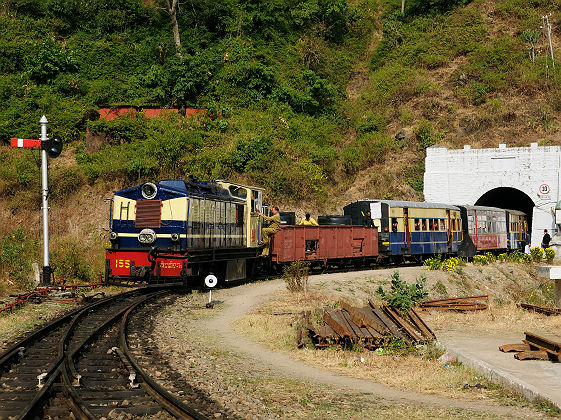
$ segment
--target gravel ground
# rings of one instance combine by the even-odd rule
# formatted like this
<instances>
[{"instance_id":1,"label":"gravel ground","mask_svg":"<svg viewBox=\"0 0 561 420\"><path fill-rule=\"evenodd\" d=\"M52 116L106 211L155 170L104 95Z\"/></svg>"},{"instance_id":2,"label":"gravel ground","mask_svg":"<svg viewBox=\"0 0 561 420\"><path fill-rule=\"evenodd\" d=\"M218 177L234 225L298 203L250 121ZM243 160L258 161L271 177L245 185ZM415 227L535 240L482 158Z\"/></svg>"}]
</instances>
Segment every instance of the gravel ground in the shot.
<instances>
[{"instance_id":1,"label":"gravel ground","mask_svg":"<svg viewBox=\"0 0 561 420\"><path fill-rule=\"evenodd\" d=\"M152 375L171 378L162 381L162 385L179 380L173 387L178 395L184 395L195 390L195 402L203 401L202 412L211 418L241 418L262 419L285 418L376 418L384 417L407 418L507 418L513 416L472 411L468 409L427 407L412 401L406 401L402 404L384 401L362 393L296 379L284 375L273 367L251 359L225 348L220 339L206 334L204 324L221 311L222 304L211 310L204 307L207 297L195 294L176 298L167 308L144 318L150 348L156 364L145 358L145 365Z\"/></svg>"}]
</instances>

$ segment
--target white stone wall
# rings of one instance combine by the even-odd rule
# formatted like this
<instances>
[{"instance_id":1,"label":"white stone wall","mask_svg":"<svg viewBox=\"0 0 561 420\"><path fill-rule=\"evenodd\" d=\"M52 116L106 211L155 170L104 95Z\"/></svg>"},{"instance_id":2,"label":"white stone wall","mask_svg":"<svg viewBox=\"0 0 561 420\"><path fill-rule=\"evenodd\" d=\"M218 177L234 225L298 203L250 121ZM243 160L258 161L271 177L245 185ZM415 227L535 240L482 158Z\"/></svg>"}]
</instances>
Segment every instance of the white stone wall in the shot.
<instances>
[{"instance_id":1,"label":"white stone wall","mask_svg":"<svg viewBox=\"0 0 561 420\"><path fill-rule=\"evenodd\" d=\"M554 210L556 202L560 199L559 192L561 177L561 146L539 146L533 142L530 147L507 148L503 143L497 149L472 149L469 145L460 150L452 150L442 147L434 147L428 148L425 162L424 193L426 201L453 204L466 204L473 205L483 195L494 188L503 187L515 188L525 193L534 203L531 239L532 246L540 245L544 229L548 229L551 233L555 233ZM539 187L547 185L550 193L545 194Z\"/></svg>"}]
</instances>

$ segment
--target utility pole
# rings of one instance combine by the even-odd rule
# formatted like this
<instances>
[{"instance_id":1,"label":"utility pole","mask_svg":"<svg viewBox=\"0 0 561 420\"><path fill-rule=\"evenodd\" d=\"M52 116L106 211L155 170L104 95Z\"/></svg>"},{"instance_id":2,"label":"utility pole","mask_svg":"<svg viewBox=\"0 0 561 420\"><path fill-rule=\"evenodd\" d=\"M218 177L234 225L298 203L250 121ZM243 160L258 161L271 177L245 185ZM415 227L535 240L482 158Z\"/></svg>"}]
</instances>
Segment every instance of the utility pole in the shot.
<instances>
[{"instance_id":1,"label":"utility pole","mask_svg":"<svg viewBox=\"0 0 561 420\"><path fill-rule=\"evenodd\" d=\"M549 48L552 62L552 67L554 68L555 67L554 62L554 58L552 45L551 34L551 26L549 22L549 15L544 15L546 16L542 16L542 18L543 28L546 30L549 44Z\"/></svg>"}]
</instances>

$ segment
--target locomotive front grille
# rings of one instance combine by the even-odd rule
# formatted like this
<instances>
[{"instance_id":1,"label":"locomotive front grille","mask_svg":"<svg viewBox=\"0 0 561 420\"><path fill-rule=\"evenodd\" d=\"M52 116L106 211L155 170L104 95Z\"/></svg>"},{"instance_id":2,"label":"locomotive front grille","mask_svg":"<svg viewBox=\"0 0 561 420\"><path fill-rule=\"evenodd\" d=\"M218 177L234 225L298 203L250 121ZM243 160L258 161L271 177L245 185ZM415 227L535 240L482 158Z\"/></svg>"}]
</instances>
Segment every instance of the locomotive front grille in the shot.
<instances>
[{"instance_id":1,"label":"locomotive front grille","mask_svg":"<svg viewBox=\"0 0 561 420\"><path fill-rule=\"evenodd\" d=\"M136 201L136 209L135 228L161 228L161 212L162 200L141 199Z\"/></svg>"}]
</instances>

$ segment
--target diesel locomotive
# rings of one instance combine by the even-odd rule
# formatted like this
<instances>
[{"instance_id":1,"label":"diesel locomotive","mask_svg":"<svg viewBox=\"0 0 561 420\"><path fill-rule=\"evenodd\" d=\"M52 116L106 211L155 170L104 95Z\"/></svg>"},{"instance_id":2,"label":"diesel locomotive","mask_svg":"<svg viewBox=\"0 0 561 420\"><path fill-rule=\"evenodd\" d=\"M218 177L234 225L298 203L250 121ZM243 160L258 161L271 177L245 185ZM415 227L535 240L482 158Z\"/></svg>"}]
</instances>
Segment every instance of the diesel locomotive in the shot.
<instances>
[{"instance_id":1,"label":"diesel locomotive","mask_svg":"<svg viewBox=\"0 0 561 420\"><path fill-rule=\"evenodd\" d=\"M299 226L285 223L271 241L269 258L261 257L263 219L259 217L258 212L267 213L267 206L263 202L264 189L221 180L206 182L191 177L187 180L166 180L155 183L150 182L115 192L110 205L110 247L106 251L105 277L108 282L182 283L199 287L207 276L215 276L219 282L242 280L264 270L276 270L285 264L302 260L321 266L335 265L367 266L380 263L398 263L406 260L419 261L438 254L471 257L480 252L504 252L523 249L526 243L528 228L526 215L519 211L490 207L389 200L364 199L349 204L343 208L344 216L318 216L319 226ZM363 226L363 219L369 211L374 226Z\"/></svg>"},{"instance_id":2,"label":"diesel locomotive","mask_svg":"<svg viewBox=\"0 0 561 420\"><path fill-rule=\"evenodd\" d=\"M186 180L165 180L158 183L148 183L115 192L110 204L110 236L111 248L106 250L105 276L108 281L130 280L164 284L169 280L203 278L211 273L223 280L241 280L252 274L260 251L262 221L257 214L262 208L263 189L224 181L201 182L194 178Z\"/></svg>"}]
</instances>

